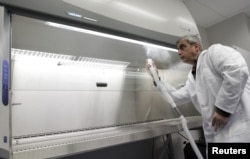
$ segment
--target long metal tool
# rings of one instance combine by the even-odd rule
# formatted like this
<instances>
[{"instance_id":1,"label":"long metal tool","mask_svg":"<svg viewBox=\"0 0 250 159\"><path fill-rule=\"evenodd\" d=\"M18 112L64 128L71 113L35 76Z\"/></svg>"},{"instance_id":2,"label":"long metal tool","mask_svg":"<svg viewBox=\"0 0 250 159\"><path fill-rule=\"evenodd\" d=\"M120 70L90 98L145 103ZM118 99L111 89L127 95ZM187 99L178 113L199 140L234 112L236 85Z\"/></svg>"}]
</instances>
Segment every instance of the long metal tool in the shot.
<instances>
[{"instance_id":1,"label":"long metal tool","mask_svg":"<svg viewBox=\"0 0 250 159\"><path fill-rule=\"evenodd\" d=\"M160 81L156 71L152 64L152 59L148 59L148 63L152 66L149 69L157 86L160 90L163 96L165 101L170 104L175 111L180 115L180 118L182 123L182 127L187 136L192 147L198 159L203 159L203 157L200 152L196 144L195 143L193 138L189 130L187 125L187 121L178 108L177 108L175 103L171 96L168 93L168 92L165 87Z\"/></svg>"}]
</instances>

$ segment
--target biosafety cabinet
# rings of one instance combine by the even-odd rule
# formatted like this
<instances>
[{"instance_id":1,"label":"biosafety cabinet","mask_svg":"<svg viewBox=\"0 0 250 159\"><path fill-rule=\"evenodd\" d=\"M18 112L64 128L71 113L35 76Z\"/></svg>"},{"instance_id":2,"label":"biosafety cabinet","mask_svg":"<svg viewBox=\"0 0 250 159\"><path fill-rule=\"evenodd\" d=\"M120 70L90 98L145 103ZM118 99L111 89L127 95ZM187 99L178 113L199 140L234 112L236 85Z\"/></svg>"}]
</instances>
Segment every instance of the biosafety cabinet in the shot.
<instances>
[{"instance_id":1,"label":"biosafety cabinet","mask_svg":"<svg viewBox=\"0 0 250 159\"><path fill-rule=\"evenodd\" d=\"M17 159L56 158L81 153L147 139L180 131L182 130L178 116L162 98L145 67L145 62L148 57L152 58L158 66L160 76L162 81L167 81L177 88L181 88L191 67L181 62L174 46L178 37L187 33L198 33L195 23L182 1L171 0L159 1L157 5L150 1L104 1L71 1L63 0L39 1L35 2L27 0L19 1L8 1L0 0L0 39L1 81L2 85L0 111L0 158ZM190 103L180 107L181 111L187 117L189 128L201 127L200 116ZM166 14L160 12L152 13L142 9L139 3L152 3L161 11L164 3Z\"/></svg>"}]
</instances>

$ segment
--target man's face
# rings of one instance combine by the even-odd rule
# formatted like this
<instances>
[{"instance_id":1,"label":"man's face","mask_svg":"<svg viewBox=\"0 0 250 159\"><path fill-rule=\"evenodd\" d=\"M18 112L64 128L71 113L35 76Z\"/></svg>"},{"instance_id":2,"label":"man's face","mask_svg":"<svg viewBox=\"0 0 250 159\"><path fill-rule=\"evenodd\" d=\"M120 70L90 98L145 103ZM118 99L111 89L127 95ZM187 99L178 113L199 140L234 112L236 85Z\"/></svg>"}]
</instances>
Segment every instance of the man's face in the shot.
<instances>
[{"instance_id":1,"label":"man's face","mask_svg":"<svg viewBox=\"0 0 250 159\"><path fill-rule=\"evenodd\" d=\"M195 58L197 57L198 49L197 51L198 47L198 44L192 44L192 45L188 43L185 39L181 39L177 45L178 53L179 56L184 63L192 64L193 66Z\"/></svg>"}]
</instances>

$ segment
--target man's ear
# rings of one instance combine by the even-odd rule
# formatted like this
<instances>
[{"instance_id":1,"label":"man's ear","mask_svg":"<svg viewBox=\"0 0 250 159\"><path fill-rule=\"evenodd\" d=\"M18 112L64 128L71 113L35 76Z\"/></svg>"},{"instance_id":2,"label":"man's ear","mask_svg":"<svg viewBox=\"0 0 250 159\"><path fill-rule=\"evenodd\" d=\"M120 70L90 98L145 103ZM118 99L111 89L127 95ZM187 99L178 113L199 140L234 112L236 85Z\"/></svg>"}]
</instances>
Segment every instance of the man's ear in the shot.
<instances>
[{"instance_id":1,"label":"man's ear","mask_svg":"<svg viewBox=\"0 0 250 159\"><path fill-rule=\"evenodd\" d=\"M197 52L201 50L201 48L199 44L194 44L195 48L195 52L196 50Z\"/></svg>"}]
</instances>

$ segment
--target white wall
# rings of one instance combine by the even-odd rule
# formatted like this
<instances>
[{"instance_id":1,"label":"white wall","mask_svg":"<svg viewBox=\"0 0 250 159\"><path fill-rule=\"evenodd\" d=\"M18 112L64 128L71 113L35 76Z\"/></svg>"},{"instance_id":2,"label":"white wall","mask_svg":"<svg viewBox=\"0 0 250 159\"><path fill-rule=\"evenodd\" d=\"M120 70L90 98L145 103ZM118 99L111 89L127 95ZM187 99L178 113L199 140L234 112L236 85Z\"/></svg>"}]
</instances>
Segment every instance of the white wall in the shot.
<instances>
[{"instance_id":1,"label":"white wall","mask_svg":"<svg viewBox=\"0 0 250 159\"><path fill-rule=\"evenodd\" d=\"M250 51L250 35L249 18L246 14L242 13L223 21L208 28L206 30L207 37L210 45L215 43L219 43L230 46L235 45L244 49Z\"/></svg>"},{"instance_id":2,"label":"white wall","mask_svg":"<svg viewBox=\"0 0 250 159\"><path fill-rule=\"evenodd\" d=\"M250 33L250 17L248 17L248 29Z\"/></svg>"},{"instance_id":3,"label":"white wall","mask_svg":"<svg viewBox=\"0 0 250 159\"><path fill-rule=\"evenodd\" d=\"M198 28L200 35L203 46L203 49L207 49L210 45L210 43L209 43L207 34L206 29L202 27L198 27Z\"/></svg>"}]
</instances>

